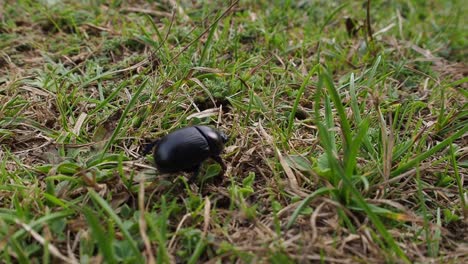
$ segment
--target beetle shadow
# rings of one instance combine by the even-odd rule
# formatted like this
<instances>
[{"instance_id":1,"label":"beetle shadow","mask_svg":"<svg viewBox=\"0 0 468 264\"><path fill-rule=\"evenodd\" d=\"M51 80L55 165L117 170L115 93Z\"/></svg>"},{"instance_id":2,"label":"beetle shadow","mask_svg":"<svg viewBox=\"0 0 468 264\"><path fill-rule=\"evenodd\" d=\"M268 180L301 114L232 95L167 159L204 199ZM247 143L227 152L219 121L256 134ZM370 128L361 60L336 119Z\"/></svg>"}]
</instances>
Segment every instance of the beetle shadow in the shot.
<instances>
[{"instance_id":1,"label":"beetle shadow","mask_svg":"<svg viewBox=\"0 0 468 264\"><path fill-rule=\"evenodd\" d=\"M191 174L182 172L178 173L162 173L164 174L157 173L155 174L151 184L147 186L145 191L151 193L151 199L164 195L168 195L176 197L182 195L192 192L193 193L201 193L204 184L198 177L192 181L188 181Z\"/></svg>"},{"instance_id":2,"label":"beetle shadow","mask_svg":"<svg viewBox=\"0 0 468 264\"><path fill-rule=\"evenodd\" d=\"M154 187L149 190L156 196L164 195L179 196L182 194L184 196L189 193L197 193L203 195L209 195L212 187L217 187L222 186L225 181L224 174L219 174L212 175L212 171L208 174L209 170L202 175L198 175L196 178L191 178L192 174L183 172L179 173L173 173L157 174L152 185Z\"/></svg>"},{"instance_id":3,"label":"beetle shadow","mask_svg":"<svg viewBox=\"0 0 468 264\"><path fill-rule=\"evenodd\" d=\"M145 187L147 193L151 193L150 198L159 197L162 195L180 196L182 194L186 194L190 192L204 195L208 195L210 188L224 185L225 181L225 171L221 165L215 161L214 162L203 165L192 170L178 172L162 173L155 168L151 169L151 173L145 173L151 183ZM157 142L153 142L149 144L151 145L157 144ZM151 150L151 146L146 148Z\"/></svg>"}]
</instances>

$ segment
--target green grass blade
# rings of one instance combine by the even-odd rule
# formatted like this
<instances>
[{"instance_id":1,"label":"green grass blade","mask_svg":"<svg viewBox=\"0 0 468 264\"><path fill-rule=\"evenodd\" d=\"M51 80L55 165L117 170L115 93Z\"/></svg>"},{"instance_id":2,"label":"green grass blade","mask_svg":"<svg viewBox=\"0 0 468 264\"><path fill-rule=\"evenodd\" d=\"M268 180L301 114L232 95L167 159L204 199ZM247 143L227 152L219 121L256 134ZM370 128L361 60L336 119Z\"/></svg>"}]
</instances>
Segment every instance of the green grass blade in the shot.
<instances>
[{"instance_id":1,"label":"green grass blade","mask_svg":"<svg viewBox=\"0 0 468 264\"><path fill-rule=\"evenodd\" d=\"M344 184L348 186L348 188L355 199L358 206L362 208L375 226L377 230L380 234L394 253L402 260L407 263L410 263L409 259L395 241L382 222L378 216L373 212L360 193L353 184L349 178L343 175L342 179L343 179Z\"/></svg>"},{"instance_id":2,"label":"green grass blade","mask_svg":"<svg viewBox=\"0 0 468 264\"><path fill-rule=\"evenodd\" d=\"M189 260L188 263L191 264L199 263L199 259L201 255L205 249L207 245L204 238L200 237L194 251Z\"/></svg>"},{"instance_id":3,"label":"green grass blade","mask_svg":"<svg viewBox=\"0 0 468 264\"><path fill-rule=\"evenodd\" d=\"M98 247L104 258L107 263L118 263L114 256L115 254L113 249L112 242L113 238L108 235L108 231L107 233L93 211L88 208L83 208L83 212L89 225L91 229L91 234L97 242Z\"/></svg>"},{"instance_id":4,"label":"green grass blade","mask_svg":"<svg viewBox=\"0 0 468 264\"><path fill-rule=\"evenodd\" d=\"M348 147L351 143L352 139L351 127L348 121L345 110L340 97L327 70L325 68L321 75L324 79L324 84L328 91L336 109L340 120L342 133L345 140L344 145L346 154Z\"/></svg>"},{"instance_id":5,"label":"green grass blade","mask_svg":"<svg viewBox=\"0 0 468 264\"><path fill-rule=\"evenodd\" d=\"M88 118L102 109L106 106L108 106L110 101L114 99L121 91L123 88L127 87L127 86L129 82L128 81L124 81L118 85L117 88L113 89L112 93L104 100L98 105L88 114Z\"/></svg>"},{"instance_id":6,"label":"green grass blade","mask_svg":"<svg viewBox=\"0 0 468 264\"><path fill-rule=\"evenodd\" d=\"M218 27L219 23L219 21L215 21L217 22L213 25L212 26L206 41L204 44L204 46L201 55L199 65L202 66L203 66L205 60L210 48L211 48L213 37L215 32Z\"/></svg>"},{"instance_id":7,"label":"green grass blade","mask_svg":"<svg viewBox=\"0 0 468 264\"><path fill-rule=\"evenodd\" d=\"M288 230L294 223L299 215L310 202L316 197L324 194L329 193L333 190L332 188L322 187L310 194L304 199L302 201L298 206L291 216L286 226Z\"/></svg>"},{"instance_id":8,"label":"green grass blade","mask_svg":"<svg viewBox=\"0 0 468 264\"><path fill-rule=\"evenodd\" d=\"M367 134L369 127L369 123L370 123L369 119L364 119L359 126L357 135L354 137L349 147L349 151L348 156L344 163L345 167L345 175L352 175L357 163L358 152L359 152L362 141L363 143L367 138Z\"/></svg>"},{"instance_id":9,"label":"green grass blade","mask_svg":"<svg viewBox=\"0 0 468 264\"><path fill-rule=\"evenodd\" d=\"M413 168L418 164L432 155L446 147L454 141L462 136L466 133L468 132L468 126L465 126L460 130L450 136L432 148L416 156L416 157L409 161L401 165L391 173L392 178L393 177L405 172L408 170Z\"/></svg>"},{"instance_id":10,"label":"green grass blade","mask_svg":"<svg viewBox=\"0 0 468 264\"><path fill-rule=\"evenodd\" d=\"M402 260L408 263L410 262L407 257L389 233L384 225L378 216L372 211L370 207L355 186L351 180L351 175L346 175L343 167L339 164L338 160L334 156L331 149L329 136L327 130L323 124L319 122L318 124L320 141L324 148L328 156L330 167L334 175L339 176L343 182L343 186L342 195L345 200L349 201L350 197L348 196L348 192L353 196L358 206L364 210L367 216L375 226L377 230L383 238L386 243L397 256Z\"/></svg>"},{"instance_id":11,"label":"green grass blade","mask_svg":"<svg viewBox=\"0 0 468 264\"><path fill-rule=\"evenodd\" d=\"M15 253L17 258L16 260L21 264L27 264L31 263L28 258L28 256L23 247L15 238L11 238L9 243Z\"/></svg>"},{"instance_id":12,"label":"green grass blade","mask_svg":"<svg viewBox=\"0 0 468 264\"><path fill-rule=\"evenodd\" d=\"M354 73L352 73L350 77L350 83L349 81L350 91L350 105L353 112L354 118L356 123L359 124L361 123L362 119L361 115L361 111L358 104L357 94L356 93L355 80ZM372 145L368 137L364 137L363 140L364 146L373 160L375 160L378 155L377 151L375 149Z\"/></svg>"},{"instance_id":13,"label":"green grass blade","mask_svg":"<svg viewBox=\"0 0 468 264\"><path fill-rule=\"evenodd\" d=\"M57 219L65 218L75 213L71 210L62 210L64 211L60 211L49 214L46 215L28 223L28 226L32 228L36 228L36 227L44 224L44 225ZM27 234L26 230L20 229L12 236L16 239L24 238L22 237Z\"/></svg>"},{"instance_id":14,"label":"green grass blade","mask_svg":"<svg viewBox=\"0 0 468 264\"><path fill-rule=\"evenodd\" d=\"M324 99L325 121L324 120L329 135L330 145L332 149L332 153L338 153L338 148L336 144L336 137L334 120L332 104L331 105L330 99L325 93L324 95Z\"/></svg>"},{"instance_id":15,"label":"green grass blade","mask_svg":"<svg viewBox=\"0 0 468 264\"><path fill-rule=\"evenodd\" d=\"M460 202L460 206L462 210L463 214L465 218L468 217L468 207L465 201L465 193L464 189L465 187L462 178L459 173L458 166L456 158L454 149L453 144L450 144L450 160L451 158L452 165L454 172L453 177L454 177L457 184L458 189L458 193Z\"/></svg>"},{"instance_id":16,"label":"green grass blade","mask_svg":"<svg viewBox=\"0 0 468 264\"><path fill-rule=\"evenodd\" d=\"M141 254L139 250L136 242L132 237L128 230L125 227L122 221L117 215L107 202L94 191L95 190L90 189L89 194L93 201L103 209L108 215L117 225L120 229L126 239L127 239L131 246L131 249L136 257L141 261L143 260L143 256Z\"/></svg>"},{"instance_id":17,"label":"green grass blade","mask_svg":"<svg viewBox=\"0 0 468 264\"><path fill-rule=\"evenodd\" d=\"M288 119L288 125L286 133L288 139L290 137L292 130L298 106L301 98L304 92L305 88L309 82L312 76L319 68L319 64L317 64L311 69L306 77L303 81L299 89L295 100Z\"/></svg>"},{"instance_id":18,"label":"green grass blade","mask_svg":"<svg viewBox=\"0 0 468 264\"><path fill-rule=\"evenodd\" d=\"M149 78L145 78L133 95L130 101L123 112L115 129L111 136L104 147L102 151L101 157L102 159L105 155L107 151L113 143L115 139L120 132L128 113L133 107L135 105L139 98L140 93L146 88L146 84Z\"/></svg>"}]
</instances>

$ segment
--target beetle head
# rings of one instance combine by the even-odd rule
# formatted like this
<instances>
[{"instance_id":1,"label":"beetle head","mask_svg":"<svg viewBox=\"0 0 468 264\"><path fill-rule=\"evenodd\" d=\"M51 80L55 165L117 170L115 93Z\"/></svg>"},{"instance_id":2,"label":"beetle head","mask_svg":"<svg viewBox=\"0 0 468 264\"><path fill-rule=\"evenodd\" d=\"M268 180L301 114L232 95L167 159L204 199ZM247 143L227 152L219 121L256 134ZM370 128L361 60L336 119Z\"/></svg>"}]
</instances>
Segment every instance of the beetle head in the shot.
<instances>
[{"instance_id":1,"label":"beetle head","mask_svg":"<svg viewBox=\"0 0 468 264\"><path fill-rule=\"evenodd\" d=\"M222 151L224 147L224 145L227 141L228 139L227 135L222 132L219 131L207 126L195 126L205 138L210 147L210 151L212 155L219 155Z\"/></svg>"},{"instance_id":2,"label":"beetle head","mask_svg":"<svg viewBox=\"0 0 468 264\"><path fill-rule=\"evenodd\" d=\"M229 138L225 133L221 132L219 132L219 134L222 140L223 144L225 144L229 139Z\"/></svg>"}]
</instances>

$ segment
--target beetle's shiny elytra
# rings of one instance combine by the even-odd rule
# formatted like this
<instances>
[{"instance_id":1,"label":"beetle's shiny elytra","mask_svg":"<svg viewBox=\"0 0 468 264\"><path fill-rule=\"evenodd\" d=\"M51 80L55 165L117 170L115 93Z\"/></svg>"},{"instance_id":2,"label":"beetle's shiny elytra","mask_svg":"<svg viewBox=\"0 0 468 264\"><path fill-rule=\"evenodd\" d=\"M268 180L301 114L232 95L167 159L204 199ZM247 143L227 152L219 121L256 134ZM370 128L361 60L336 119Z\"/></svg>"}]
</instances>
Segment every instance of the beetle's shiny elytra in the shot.
<instances>
[{"instance_id":1,"label":"beetle's shiny elytra","mask_svg":"<svg viewBox=\"0 0 468 264\"><path fill-rule=\"evenodd\" d=\"M161 173L172 173L181 171L188 172L194 172L189 181L193 180L197 175L202 162L209 158L211 158L220 164L224 171L226 167L220 156L221 153L228 138L225 134L210 127L206 126L191 126L176 130L160 139L155 142L153 151L154 161L157 168Z\"/></svg>"}]
</instances>

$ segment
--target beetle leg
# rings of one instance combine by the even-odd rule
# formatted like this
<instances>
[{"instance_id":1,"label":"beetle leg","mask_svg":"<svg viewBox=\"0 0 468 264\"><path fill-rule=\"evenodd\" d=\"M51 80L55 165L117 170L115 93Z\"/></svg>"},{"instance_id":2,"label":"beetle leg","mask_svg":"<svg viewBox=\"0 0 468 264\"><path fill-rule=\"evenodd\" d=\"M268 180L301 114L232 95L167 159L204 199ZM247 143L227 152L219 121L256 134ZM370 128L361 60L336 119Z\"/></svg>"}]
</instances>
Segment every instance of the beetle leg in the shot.
<instances>
[{"instance_id":1,"label":"beetle leg","mask_svg":"<svg viewBox=\"0 0 468 264\"><path fill-rule=\"evenodd\" d=\"M188 182L189 183L193 182L195 180L199 173L200 167L200 165L197 165L193 170L193 172L191 176L189 177Z\"/></svg>"},{"instance_id":2,"label":"beetle leg","mask_svg":"<svg viewBox=\"0 0 468 264\"><path fill-rule=\"evenodd\" d=\"M211 158L221 165L222 169L222 170L221 174L225 174L224 173L227 169L227 168L224 162L220 156L214 156Z\"/></svg>"},{"instance_id":3,"label":"beetle leg","mask_svg":"<svg viewBox=\"0 0 468 264\"><path fill-rule=\"evenodd\" d=\"M156 140L150 143L145 146L143 152L142 151L142 156L145 156L152 151L153 148L158 144L160 140Z\"/></svg>"}]
</instances>

